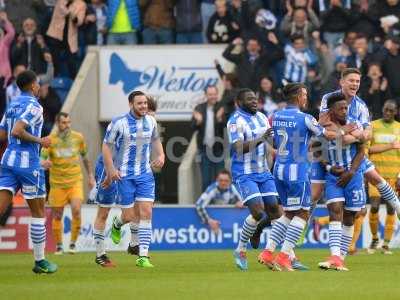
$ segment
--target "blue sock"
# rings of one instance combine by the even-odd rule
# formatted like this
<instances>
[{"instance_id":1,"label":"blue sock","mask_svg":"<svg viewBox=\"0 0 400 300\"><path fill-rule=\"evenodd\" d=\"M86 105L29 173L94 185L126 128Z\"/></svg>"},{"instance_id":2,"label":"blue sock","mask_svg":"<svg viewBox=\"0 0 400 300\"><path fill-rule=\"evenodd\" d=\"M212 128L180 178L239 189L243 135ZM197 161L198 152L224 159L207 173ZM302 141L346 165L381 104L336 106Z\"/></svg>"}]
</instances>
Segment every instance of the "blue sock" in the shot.
<instances>
[{"instance_id":1,"label":"blue sock","mask_svg":"<svg viewBox=\"0 0 400 300\"><path fill-rule=\"evenodd\" d=\"M151 220L140 220L139 225L138 231L139 241L139 256L148 256L148 252L152 236L152 225Z\"/></svg>"}]
</instances>

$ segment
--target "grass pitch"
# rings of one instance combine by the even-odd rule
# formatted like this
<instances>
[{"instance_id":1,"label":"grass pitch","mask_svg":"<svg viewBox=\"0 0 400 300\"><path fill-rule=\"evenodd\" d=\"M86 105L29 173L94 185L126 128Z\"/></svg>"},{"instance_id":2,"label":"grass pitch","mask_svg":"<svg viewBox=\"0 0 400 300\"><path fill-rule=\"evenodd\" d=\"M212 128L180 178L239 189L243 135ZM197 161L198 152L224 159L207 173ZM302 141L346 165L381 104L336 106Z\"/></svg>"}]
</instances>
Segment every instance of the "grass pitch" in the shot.
<instances>
[{"instance_id":1,"label":"grass pitch","mask_svg":"<svg viewBox=\"0 0 400 300\"><path fill-rule=\"evenodd\" d=\"M297 253L304 263L312 268L307 272L280 273L270 271L256 261L258 251L249 251L249 271L243 273L233 265L232 251L208 251L152 252L152 262L156 267L152 269L140 269L134 266L135 258L124 253L109 253L118 267L108 269L97 266L94 262L94 253L83 253L59 256L49 255L49 259L59 264L59 271L52 275L35 275L32 271L32 258L30 254L0 254L0 299L22 300L101 299L154 299L158 300L177 299L245 299L362 299L387 300L400 298L400 251L391 256L385 256L379 253L373 255L361 254L347 258L347 264L351 272L321 271L315 265L326 257L328 250L298 250Z\"/></svg>"}]
</instances>

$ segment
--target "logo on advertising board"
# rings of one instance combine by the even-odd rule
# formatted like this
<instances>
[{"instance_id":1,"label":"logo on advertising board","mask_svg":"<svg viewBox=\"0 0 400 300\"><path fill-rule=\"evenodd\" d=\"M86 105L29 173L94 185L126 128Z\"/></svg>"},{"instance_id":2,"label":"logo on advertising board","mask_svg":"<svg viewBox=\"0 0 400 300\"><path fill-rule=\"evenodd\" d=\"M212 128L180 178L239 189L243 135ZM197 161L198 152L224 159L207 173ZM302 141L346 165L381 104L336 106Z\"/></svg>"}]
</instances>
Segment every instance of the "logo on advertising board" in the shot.
<instances>
[{"instance_id":1,"label":"logo on advertising board","mask_svg":"<svg viewBox=\"0 0 400 300\"><path fill-rule=\"evenodd\" d=\"M157 117L161 120L190 120L194 106L204 101L204 89L211 85L217 85L220 79L214 64L214 58L222 61L221 54L224 48L220 46L206 47L200 50L195 48L179 48L179 56L177 46L168 46L164 47L137 47L129 49L100 49L100 119L109 120L118 115L125 113L128 108L127 97L131 91L140 90L155 97L158 102L158 110Z\"/></svg>"}]
</instances>

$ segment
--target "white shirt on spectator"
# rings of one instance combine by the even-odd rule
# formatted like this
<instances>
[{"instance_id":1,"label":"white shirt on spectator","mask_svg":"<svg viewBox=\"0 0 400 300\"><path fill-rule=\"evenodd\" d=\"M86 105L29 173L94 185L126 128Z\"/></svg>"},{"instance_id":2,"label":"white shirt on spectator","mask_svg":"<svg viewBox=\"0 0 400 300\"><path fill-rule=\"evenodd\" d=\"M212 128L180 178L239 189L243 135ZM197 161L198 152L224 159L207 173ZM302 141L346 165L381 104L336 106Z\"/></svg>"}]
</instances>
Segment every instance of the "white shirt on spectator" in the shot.
<instances>
[{"instance_id":1,"label":"white shirt on spectator","mask_svg":"<svg viewBox=\"0 0 400 300\"><path fill-rule=\"evenodd\" d=\"M207 116L205 132L204 139L204 144L209 147L211 148L213 146L215 139L214 134L215 136L214 121L214 106L208 105L207 108Z\"/></svg>"}]
</instances>

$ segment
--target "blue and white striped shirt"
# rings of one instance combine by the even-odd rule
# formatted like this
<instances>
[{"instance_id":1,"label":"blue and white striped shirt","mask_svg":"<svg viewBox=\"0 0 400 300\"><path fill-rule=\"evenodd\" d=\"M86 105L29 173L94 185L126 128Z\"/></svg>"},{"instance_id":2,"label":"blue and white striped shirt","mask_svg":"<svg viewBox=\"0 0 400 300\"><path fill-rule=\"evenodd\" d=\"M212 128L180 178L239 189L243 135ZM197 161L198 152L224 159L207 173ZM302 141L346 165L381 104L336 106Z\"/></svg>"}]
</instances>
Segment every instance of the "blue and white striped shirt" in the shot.
<instances>
[{"instance_id":1,"label":"blue and white striped shirt","mask_svg":"<svg viewBox=\"0 0 400 300\"><path fill-rule=\"evenodd\" d=\"M310 139L312 135L321 136L325 130L321 125L319 125L315 118L308 114L301 112L298 107L292 106L288 106L286 109L276 112L273 117L272 126L274 133L274 144L277 149L277 154L274 169L274 175L276 179L287 181L296 181L303 182L308 180L308 175L310 167L310 162L308 159L308 148Z\"/></svg>"},{"instance_id":2,"label":"blue and white striped shirt","mask_svg":"<svg viewBox=\"0 0 400 300\"><path fill-rule=\"evenodd\" d=\"M305 49L304 51L296 51L292 45L286 45L285 48L285 53L286 59L284 73L284 78L290 82L305 82L307 77L308 68L316 64L317 62L317 58L313 52L309 49Z\"/></svg>"},{"instance_id":3,"label":"blue and white striped shirt","mask_svg":"<svg viewBox=\"0 0 400 300\"><path fill-rule=\"evenodd\" d=\"M228 135L231 148L230 153L231 153L232 163L231 169L233 178L246 174L247 175L251 174L269 172L269 170L266 158L266 145L263 143L260 144L251 151L242 155L238 154L233 144L240 140L240 141L245 142L251 141L261 137L270 127L269 123L265 115L260 112L258 112L254 115L248 113L238 108L231 116L227 124Z\"/></svg>"},{"instance_id":4,"label":"blue and white striped shirt","mask_svg":"<svg viewBox=\"0 0 400 300\"><path fill-rule=\"evenodd\" d=\"M370 117L368 108L364 101L359 97L358 96L354 96L351 101L350 105L348 107L348 118L359 121L364 129L368 126L370 126ZM320 111L321 112L326 112L329 110L327 106L327 100L330 95L340 92L340 90L338 90L333 92L325 94L322 98L321 102Z\"/></svg>"},{"instance_id":5,"label":"blue and white striped shirt","mask_svg":"<svg viewBox=\"0 0 400 300\"><path fill-rule=\"evenodd\" d=\"M342 139L337 139L328 142L328 154L330 165L343 167L347 170L351 169L352 161L358 152L357 147L357 143L346 145L342 145ZM347 118L347 124L353 123L357 124L359 128L362 128L362 124L357 120L352 118Z\"/></svg>"},{"instance_id":6,"label":"blue and white striped shirt","mask_svg":"<svg viewBox=\"0 0 400 300\"><path fill-rule=\"evenodd\" d=\"M235 204L242 199L237 190L232 183L227 190L222 190L218 187L218 183L214 182L207 187L206 191L204 191L196 203L196 209L203 223L207 223L209 218L207 213L205 209L208 205L224 205Z\"/></svg>"},{"instance_id":7,"label":"blue and white striped shirt","mask_svg":"<svg viewBox=\"0 0 400 300\"><path fill-rule=\"evenodd\" d=\"M115 167L119 170L122 177L135 177L152 172L150 165L151 144L158 136L156 119L149 115L145 115L144 117L137 119L129 111L129 113L113 119L107 129L103 143L109 144L114 146L114 161Z\"/></svg>"},{"instance_id":8,"label":"blue and white striped shirt","mask_svg":"<svg viewBox=\"0 0 400 300\"><path fill-rule=\"evenodd\" d=\"M43 109L35 97L27 93L22 93L18 98L11 102L9 107L4 115L0 124L0 128L6 131L8 135L8 145L1 161L1 165L4 167L14 168L33 169L40 168L40 145L37 143L23 141L11 135L12 129L17 121L21 121L27 124L26 131L32 135L40 138L43 124Z\"/></svg>"}]
</instances>

